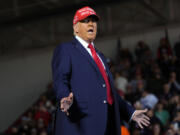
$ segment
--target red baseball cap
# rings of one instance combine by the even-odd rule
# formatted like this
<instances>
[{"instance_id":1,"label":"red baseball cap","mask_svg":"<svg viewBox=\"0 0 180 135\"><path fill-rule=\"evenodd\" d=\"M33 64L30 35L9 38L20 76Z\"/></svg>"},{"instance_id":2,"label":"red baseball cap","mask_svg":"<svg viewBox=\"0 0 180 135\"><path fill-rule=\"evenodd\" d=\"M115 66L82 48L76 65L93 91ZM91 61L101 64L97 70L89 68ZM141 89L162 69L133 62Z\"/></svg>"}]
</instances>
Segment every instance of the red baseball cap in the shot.
<instances>
[{"instance_id":1,"label":"red baseball cap","mask_svg":"<svg viewBox=\"0 0 180 135\"><path fill-rule=\"evenodd\" d=\"M88 17L89 16L93 16L97 18L98 21L99 19L99 17L93 9L87 6L85 7L84 7L76 11L73 21L73 24L75 24L80 21Z\"/></svg>"}]
</instances>

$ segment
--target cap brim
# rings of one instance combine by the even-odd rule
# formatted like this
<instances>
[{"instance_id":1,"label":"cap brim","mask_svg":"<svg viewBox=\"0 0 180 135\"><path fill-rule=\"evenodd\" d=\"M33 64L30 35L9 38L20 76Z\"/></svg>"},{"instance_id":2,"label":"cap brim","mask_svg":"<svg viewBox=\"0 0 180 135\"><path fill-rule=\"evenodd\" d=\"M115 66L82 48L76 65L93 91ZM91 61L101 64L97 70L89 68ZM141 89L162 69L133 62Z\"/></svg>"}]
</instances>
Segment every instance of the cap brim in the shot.
<instances>
[{"instance_id":1,"label":"cap brim","mask_svg":"<svg viewBox=\"0 0 180 135\"><path fill-rule=\"evenodd\" d=\"M81 21L89 17L92 17L96 19L96 21L99 21L99 16L94 14L87 16L83 18L80 20L78 21Z\"/></svg>"},{"instance_id":2,"label":"cap brim","mask_svg":"<svg viewBox=\"0 0 180 135\"><path fill-rule=\"evenodd\" d=\"M99 20L100 19L98 15L91 15L87 17L92 17L95 18L98 22Z\"/></svg>"}]
</instances>

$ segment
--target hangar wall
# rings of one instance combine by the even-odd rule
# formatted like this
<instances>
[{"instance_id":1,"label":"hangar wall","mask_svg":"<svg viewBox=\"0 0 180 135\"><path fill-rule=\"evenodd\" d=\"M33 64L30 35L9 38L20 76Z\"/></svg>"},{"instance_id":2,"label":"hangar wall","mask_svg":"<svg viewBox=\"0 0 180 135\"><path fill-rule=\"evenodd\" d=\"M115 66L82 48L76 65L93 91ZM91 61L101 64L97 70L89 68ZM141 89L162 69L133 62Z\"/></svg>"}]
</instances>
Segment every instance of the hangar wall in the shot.
<instances>
[{"instance_id":1,"label":"hangar wall","mask_svg":"<svg viewBox=\"0 0 180 135\"><path fill-rule=\"evenodd\" d=\"M0 105L1 109L0 114L0 132L2 132L7 129L7 127L11 125L17 118L39 98L40 94L44 92L47 88L48 83L52 80L51 77L51 69L50 65L52 52L52 49L42 50L29 53L28 54L18 55L5 56L1 57L0 62L0 83L1 81L0 90Z\"/></svg>"}]
</instances>

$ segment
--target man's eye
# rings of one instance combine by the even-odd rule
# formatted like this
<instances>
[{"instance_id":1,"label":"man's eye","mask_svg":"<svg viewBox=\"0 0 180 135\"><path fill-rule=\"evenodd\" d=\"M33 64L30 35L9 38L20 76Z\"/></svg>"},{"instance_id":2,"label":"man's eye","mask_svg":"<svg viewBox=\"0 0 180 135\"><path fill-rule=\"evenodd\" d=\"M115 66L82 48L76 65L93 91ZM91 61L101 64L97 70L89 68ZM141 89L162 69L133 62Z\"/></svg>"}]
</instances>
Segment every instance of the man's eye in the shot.
<instances>
[{"instance_id":1,"label":"man's eye","mask_svg":"<svg viewBox=\"0 0 180 135\"><path fill-rule=\"evenodd\" d=\"M89 23L90 21L95 22L96 22L98 21L94 18L90 19L86 19L79 21L82 23Z\"/></svg>"},{"instance_id":2,"label":"man's eye","mask_svg":"<svg viewBox=\"0 0 180 135\"><path fill-rule=\"evenodd\" d=\"M89 23L91 21L87 19L88 20L84 20L84 23Z\"/></svg>"},{"instance_id":3,"label":"man's eye","mask_svg":"<svg viewBox=\"0 0 180 135\"><path fill-rule=\"evenodd\" d=\"M86 19L85 19L80 22L84 23L89 23L90 20Z\"/></svg>"}]
</instances>

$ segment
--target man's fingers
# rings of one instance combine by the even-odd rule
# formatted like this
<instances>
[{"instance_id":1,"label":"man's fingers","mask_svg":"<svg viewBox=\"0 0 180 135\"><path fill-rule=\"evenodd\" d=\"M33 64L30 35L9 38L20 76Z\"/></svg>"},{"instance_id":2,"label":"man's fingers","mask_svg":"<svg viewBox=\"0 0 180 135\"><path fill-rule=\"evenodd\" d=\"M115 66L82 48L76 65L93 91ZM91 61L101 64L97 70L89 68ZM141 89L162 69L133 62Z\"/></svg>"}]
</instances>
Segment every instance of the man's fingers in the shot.
<instances>
[{"instance_id":1,"label":"man's fingers","mask_svg":"<svg viewBox=\"0 0 180 135\"><path fill-rule=\"evenodd\" d=\"M142 110L138 110L138 114L146 113L148 110L149 109L146 109Z\"/></svg>"},{"instance_id":2,"label":"man's fingers","mask_svg":"<svg viewBox=\"0 0 180 135\"><path fill-rule=\"evenodd\" d=\"M61 111L64 112L65 112L65 110L62 106L61 108Z\"/></svg>"},{"instance_id":3,"label":"man's fingers","mask_svg":"<svg viewBox=\"0 0 180 135\"><path fill-rule=\"evenodd\" d=\"M144 119L146 119L148 121L151 119L147 116L145 115L144 114Z\"/></svg>"},{"instance_id":4,"label":"man's fingers","mask_svg":"<svg viewBox=\"0 0 180 135\"><path fill-rule=\"evenodd\" d=\"M66 110L66 115L69 116L69 112L67 111Z\"/></svg>"},{"instance_id":5,"label":"man's fingers","mask_svg":"<svg viewBox=\"0 0 180 135\"><path fill-rule=\"evenodd\" d=\"M145 113L149 110L145 109L143 110L136 110L135 114L133 118L133 120L137 122L138 126L142 129L143 129L143 126L149 126L150 122L149 123L150 118L143 113Z\"/></svg>"},{"instance_id":6,"label":"man's fingers","mask_svg":"<svg viewBox=\"0 0 180 135\"><path fill-rule=\"evenodd\" d=\"M143 125L147 126L151 123L145 119L142 119L141 122Z\"/></svg>"},{"instance_id":7,"label":"man's fingers","mask_svg":"<svg viewBox=\"0 0 180 135\"><path fill-rule=\"evenodd\" d=\"M60 107L61 111L66 113L66 115L69 115L68 109L70 108L73 103L73 93L71 92L68 97L65 97L61 99L60 103Z\"/></svg>"},{"instance_id":8,"label":"man's fingers","mask_svg":"<svg viewBox=\"0 0 180 135\"><path fill-rule=\"evenodd\" d=\"M142 127L141 122L139 122L138 125L141 129L143 129L143 125Z\"/></svg>"},{"instance_id":9,"label":"man's fingers","mask_svg":"<svg viewBox=\"0 0 180 135\"><path fill-rule=\"evenodd\" d=\"M71 104L72 101L73 100L68 97L65 97L67 98L63 98L61 101L61 104Z\"/></svg>"},{"instance_id":10,"label":"man's fingers","mask_svg":"<svg viewBox=\"0 0 180 135\"><path fill-rule=\"evenodd\" d=\"M140 117L148 121L151 119L147 116L143 114L141 114L137 117Z\"/></svg>"},{"instance_id":11,"label":"man's fingers","mask_svg":"<svg viewBox=\"0 0 180 135\"><path fill-rule=\"evenodd\" d=\"M145 113L149 110L147 108L143 110L144 112Z\"/></svg>"},{"instance_id":12,"label":"man's fingers","mask_svg":"<svg viewBox=\"0 0 180 135\"><path fill-rule=\"evenodd\" d=\"M66 97L67 98L62 98L61 100L61 104L65 103L68 98Z\"/></svg>"},{"instance_id":13,"label":"man's fingers","mask_svg":"<svg viewBox=\"0 0 180 135\"><path fill-rule=\"evenodd\" d=\"M73 93L72 92L69 94L69 97L72 101L73 97Z\"/></svg>"}]
</instances>

